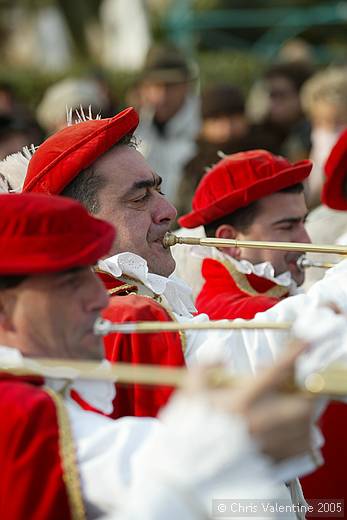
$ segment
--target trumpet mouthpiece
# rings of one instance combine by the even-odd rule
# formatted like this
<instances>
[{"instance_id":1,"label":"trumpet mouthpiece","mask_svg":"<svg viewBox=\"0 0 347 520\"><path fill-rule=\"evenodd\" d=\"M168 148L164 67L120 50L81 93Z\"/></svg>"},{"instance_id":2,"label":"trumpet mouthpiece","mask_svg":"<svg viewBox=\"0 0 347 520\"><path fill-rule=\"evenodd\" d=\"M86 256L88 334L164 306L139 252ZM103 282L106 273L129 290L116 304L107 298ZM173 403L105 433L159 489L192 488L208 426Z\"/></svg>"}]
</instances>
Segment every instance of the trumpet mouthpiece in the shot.
<instances>
[{"instance_id":1,"label":"trumpet mouthpiece","mask_svg":"<svg viewBox=\"0 0 347 520\"><path fill-rule=\"evenodd\" d=\"M177 238L174 234L167 232L164 236L163 240L163 244L164 248L168 248L175 245L178 241L177 242Z\"/></svg>"}]
</instances>

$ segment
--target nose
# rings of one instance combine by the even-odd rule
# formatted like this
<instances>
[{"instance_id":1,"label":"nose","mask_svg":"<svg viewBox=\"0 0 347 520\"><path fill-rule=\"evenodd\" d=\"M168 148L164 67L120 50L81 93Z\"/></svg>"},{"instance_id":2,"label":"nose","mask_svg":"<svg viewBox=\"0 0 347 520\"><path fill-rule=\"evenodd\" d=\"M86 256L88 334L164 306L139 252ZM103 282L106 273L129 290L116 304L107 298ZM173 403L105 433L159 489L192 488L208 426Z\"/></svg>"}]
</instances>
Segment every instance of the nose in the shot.
<instances>
[{"instance_id":1,"label":"nose","mask_svg":"<svg viewBox=\"0 0 347 520\"><path fill-rule=\"evenodd\" d=\"M153 205L152 219L155 224L160 224L165 222L169 223L175 219L177 215L177 210L165 196L158 193L155 196L155 201Z\"/></svg>"},{"instance_id":2,"label":"nose","mask_svg":"<svg viewBox=\"0 0 347 520\"><path fill-rule=\"evenodd\" d=\"M294 240L294 241L302 243L311 243L311 240L309 235L305 227L304 223L301 223L298 227L295 239Z\"/></svg>"},{"instance_id":3,"label":"nose","mask_svg":"<svg viewBox=\"0 0 347 520\"><path fill-rule=\"evenodd\" d=\"M85 308L87 312L100 312L107 307L109 299L106 291L102 282L97 275L91 269L90 274L90 279L86 293L85 304Z\"/></svg>"}]
</instances>

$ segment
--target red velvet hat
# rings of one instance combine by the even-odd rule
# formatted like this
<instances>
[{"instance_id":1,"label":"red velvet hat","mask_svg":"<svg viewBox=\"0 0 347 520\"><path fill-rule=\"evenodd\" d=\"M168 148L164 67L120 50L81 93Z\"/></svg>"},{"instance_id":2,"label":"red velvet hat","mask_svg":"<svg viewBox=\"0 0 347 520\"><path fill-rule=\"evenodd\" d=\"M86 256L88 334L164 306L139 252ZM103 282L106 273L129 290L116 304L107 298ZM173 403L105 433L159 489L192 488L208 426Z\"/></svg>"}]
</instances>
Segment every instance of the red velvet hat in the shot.
<instances>
[{"instance_id":1,"label":"red velvet hat","mask_svg":"<svg viewBox=\"0 0 347 520\"><path fill-rule=\"evenodd\" d=\"M340 210L347 210L347 199L343 192L343 186L344 180L347 174L347 129L340 136L338 140L332 149L324 167L326 178L322 190L321 199L323 204L333 209Z\"/></svg>"},{"instance_id":2,"label":"red velvet hat","mask_svg":"<svg viewBox=\"0 0 347 520\"><path fill-rule=\"evenodd\" d=\"M91 216L77 201L63 197L56 197L34 194L0 194L0 275L11 275L42 274L62 271L76 267L92 265L109 251L114 239L115 233L114 227L104 221Z\"/></svg>"},{"instance_id":3,"label":"red velvet hat","mask_svg":"<svg viewBox=\"0 0 347 520\"><path fill-rule=\"evenodd\" d=\"M64 128L43 142L30 160L27 173L23 187L23 192L42 192L52 194L59 194L82 170L86 168L125 136L133 133L139 122L138 113L131 107L124 110L112 118L95 120L87 120Z\"/></svg>"},{"instance_id":4,"label":"red velvet hat","mask_svg":"<svg viewBox=\"0 0 347 520\"><path fill-rule=\"evenodd\" d=\"M292 164L286 159L280 156L276 156L265 150L251 150L230 155L220 161L203 177L194 195L192 203L193 211L177 220L182 227L192 228L210 223L224 216L232 213L237 209L248 205L252 202L302 181L308 176L312 168L312 163L309 159Z\"/></svg>"}]
</instances>

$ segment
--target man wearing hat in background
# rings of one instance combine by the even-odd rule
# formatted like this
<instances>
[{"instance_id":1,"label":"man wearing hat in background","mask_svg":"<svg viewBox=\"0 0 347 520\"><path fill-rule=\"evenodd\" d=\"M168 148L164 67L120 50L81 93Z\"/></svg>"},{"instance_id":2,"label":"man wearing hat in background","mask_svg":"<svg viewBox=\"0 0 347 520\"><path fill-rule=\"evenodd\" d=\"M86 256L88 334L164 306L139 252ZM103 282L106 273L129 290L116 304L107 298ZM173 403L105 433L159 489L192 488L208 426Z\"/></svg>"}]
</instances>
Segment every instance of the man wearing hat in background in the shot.
<instances>
[{"instance_id":1,"label":"man wearing hat in background","mask_svg":"<svg viewBox=\"0 0 347 520\"><path fill-rule=\"evenodd\" d=\"M298 242L306 243L310 241L304 226L307 210L304 197L303 181L310 173L312 166L310 160L292 164L282 157L274 155L264 150L253 150L230 155L218 162L202 179L195 193L192 204L193 211L179 219L179 223L186 228L195 228L204 225L206 236L227 239ZM206 256L202 264L202 272L205 282L196 302L199 312L206 312L211 319L227 318L232 319L240 317L251 320L257 312L264 311L289 294L294 283L301 286L304 279L304 273L297 265L299 253L261 249L247 249L231 247L220 250L211 248L205 252Z\"/></svg>"},{"instance_id":2,"label":"man wearing hat in background","mask_svg":"<svg viewBox=\"0 0 347 520\"><path fill-rule=\"evenodd\" d=\"M203 380L193 383L187 396L182 392L167 408L161 424L155 420L130 418L115 422L102 415L112 404L114 385L104 380L77 380L65 359L101 359L102 355L98 337L93 332L94 321L107 302L106 293L90 266L107 252L114 238L113 226L91 216L76 201L39 194L0 194L0 248L7 253L0 256L0 407L1 427L0 432L1 492L0 517L9 520L31 519L46 520L97 518L104 513L117 513L115 518L164 517L194 519L198 511L205 517L215 496L248 498L279 499L285 497L276 484L274 471L277 462L308 449L312 406L301 398L276 395L278 385L293 363L297 354L289 356L235 397L231 389L207 393ZM99 414L83 411L71 396L74 387L92 399ZM64 358L56 369L46 367L40 357ZM279 421L273 408L281 409L290 399L291 411ZM273 415L272 426L265 420L259 425L259 414L264 418ZM288 450L277 449L285 440L292 447ZM215 449L216 439L223 440L219 454ZM11 375L14 368L21 369L22 376ZM242 453L242 472L238 470ZM253 432L251 437L247 432L248 426ZM265 460L259 451L268 454ZM243 477L246 465L247 478Z\"/></svg>"},{"instance_id":3,"label":"man wearing hat in background","mask_svg":"<svg viewBox=\"0 0 347 520\"><path fill-rule=\"evenodd\" d=\"M197 189L193 199L193 211L179 220L182 225L189 228L203 225L207 236L245 240L301 242L306 243L310 241L304 225L307 212L302 183L309 174L313 165L308 160L293 165L283 158L259 150L226 156L205 175ZM291 278L298 286L304 281L304 272L297 267L298 254L293 252L235 248L230 247L219 250L207 247L202 265L202 272L205 282L196 301L198 311L207 313L211 319L253 318L256 313L270 308L291 293ZM347 425L347 410L345 404L331 403L319 422L326 442L323 448L324 465L311 475L301 480L306 499L316 499L321 497L347 499L341 456L344 452L345 439L341 433ZM341 157L341 149L337 147L334 157L327 162L328 179L323 190L323 199L336 208L347 208L343 185L344 174L335 166ZM332 182L332 168L337 172Z\"/></svg>"},{"instance_id":4,"label":"man wearing hat in background","mask_svg":"<svg viewBox=\"0 0 347 520\"><path fill-rule=\"evenodd\" d=\"M198 75L195 64L189 62L182 52L173 47L164 47L156 46L149 50L143 71L138 84L139 109L140 123L136 133L140 140L139 149L150 165L163 179L163 191L174 204L177 199L177 191L183 172L184 166L195 153L195 140L200 129L200 104L198 96L194 91Z\"/></svg>"}]
</instances>

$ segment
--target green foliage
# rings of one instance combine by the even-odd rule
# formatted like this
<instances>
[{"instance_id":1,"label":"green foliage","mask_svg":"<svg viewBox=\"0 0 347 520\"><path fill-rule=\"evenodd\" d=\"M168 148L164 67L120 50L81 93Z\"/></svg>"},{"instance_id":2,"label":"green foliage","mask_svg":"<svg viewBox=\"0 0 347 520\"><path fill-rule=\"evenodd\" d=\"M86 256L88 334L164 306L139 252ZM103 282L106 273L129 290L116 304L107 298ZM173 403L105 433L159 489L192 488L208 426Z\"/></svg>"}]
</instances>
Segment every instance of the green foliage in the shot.
<instances>
[{"instance_id":1,"label":"green foliage","mask_svg":"<svg viewBox=\"0 0 347 520\"><path fill-rule=\"evenodd\" d=\"M18 69L0 68L0 83L5 82L11 85L20 99L32 109L35 109L47 88L54 83L66 77L79 77L84 76L93 71L80 65L76 65L73 69L71 69L64 74L44 74L32 69ZM112 72L105 72L105 75L112 89L115 98L123 104L126 91L135 82L135 77L134 73L128 73L122 72L118 73Z\"/></svg>"},{"instance_id":2,"label":"green foliage","mask_svg":"<svg viewBox=\"0 0 347 520\"><path fill-rule=\"evenodd\" d=\"M266 64L250 53L230 50L231 51L206 52L200 53L196 58L199 66L202 88L211 83L222 82L231 82L241 87L245 93L255 79L262 73ZM92 69L78 64L64 74L41 73L32 69L28 70L22 69L0 68L0 82L5 81L13 86L20 99L33 109L37 106L48 86L65 77L80 77L92 72ZM106 78L110 85L115 98L123 105L127 90L133 85L137 77L135 73L104 71Z\"/></svg>"},{"instance_id":3,"label":"green foliage","mask_svg":"<svg viewBox=\"0 0 347 520\"><path fill-rule=\"evenodd\" d=\"M206 52L199 54L197 60L200 68L201 84L204 87L211 83L224 82L232 83L239 86L245 93L247 91L256 78L260 76L264 70L267 64L259 59L260 58L250 53L233 50L230 51Z\"/></svg>"}]
</instances>

